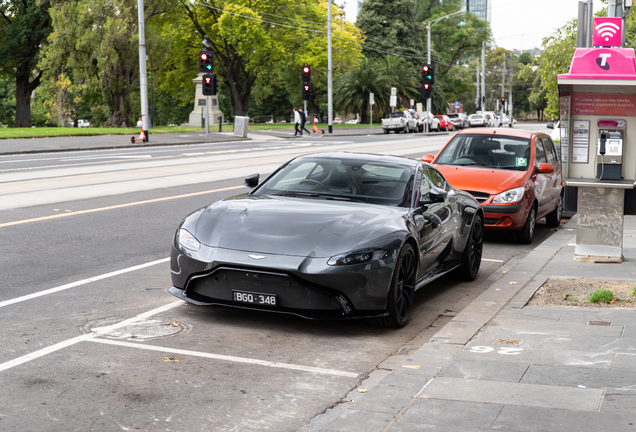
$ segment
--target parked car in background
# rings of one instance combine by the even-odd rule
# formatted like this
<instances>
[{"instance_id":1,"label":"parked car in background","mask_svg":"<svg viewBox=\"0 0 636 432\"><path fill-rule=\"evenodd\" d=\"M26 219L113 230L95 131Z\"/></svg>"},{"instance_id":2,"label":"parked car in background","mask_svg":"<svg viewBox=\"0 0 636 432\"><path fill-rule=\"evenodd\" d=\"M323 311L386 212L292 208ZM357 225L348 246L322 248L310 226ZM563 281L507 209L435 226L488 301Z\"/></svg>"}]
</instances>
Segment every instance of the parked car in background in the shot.
<instances>
[{"instance_id":1,"label":"parked car in background","mask_svg":"<svg viewBox=\"0 0 636 432\"><path fill-rule=\"evenodd\" d=\"M487 125L487 119L481 114L473 114L468 117L469 126L472 127L482 127Z\"/></svg>"},{"instance_id":2,"label":"parked car in background","mask_svg":"<svg viewBox=\"0 0 636 432\"><path fill-rule=\"evenodd\" d=\"M418 131L423 132L425 128L425 124L428 123L428 131L440 131L440 123L438 119L431 113L427 111L423 111L425 112L420 112L415 116L418 121Z\"/></svg>"},{"instance_id":3,"label":"parked car in background","mask_svg":"<svg viewBox=\"0 0 636 432\"><path fill-rule=\"evenodd\" d=\"M418 130L417 119L407 110L404 111L387 113L386 117L381 120L381 127L386 135L392 131L396 133L404 132L405 133L414 132Z\"/></svg>"},{"instance_id":4,"label":"parked car in background","mask_svg":"<svg viewBox=\"0 0 636 432\"><path fill-rule=\"evenodd\" d=\"M78 126L76 127L88 127L90 126L90 122L87 120L78 120L77 122ZM70 119L68 121L69 127L74 127L74 120Z\"/></svg>"},{"instance_id":5,"label":"parked car in background","mask_svg":"<svg viewBox=\"0 0 636 432\"><path fill-rule=\"evenodd\" d=\"M436 115L438 116L434 116L439 120L440 124L440 130L451 131L449 130L454 130L455 128L449 117L445 115Z\"/></svg>"},{"instance_id":6,"label":"parked car in background","mask_svg":"<svg viewBox=\"0 0 636 432\"><path fill-rule=\"evenodd\" d=\"M345 122L345 124L359 124L360 122L360 120L356 118L357 119L352 119Z\"/></svg>"},{"instance_id":7,"label":"parked car in background","mask_svg":"<svg viewBox=\"0 0 636 432\"><path fill-rule=\"evenodd\" d=\"M494 112L489 111L485 111L481 113L487 118L487 125L490 127L498 127L498 120L496 117Z\"/></svg>"},{"instance_id":8,"label":"parked car in background","mask_svg":"<svg viewBox=\"0 0 636 432\"><path fill-rule=\"evenodd\" d=\"M467 127L469 127L467 114L463 113L454 113L452 114L448 114L448 116L455 127L457 129L463 129Z\"/></svg>"},{"instance_id":9,"label":"parked car in background","mask_svg":"<svg viewBox=\"0 0 636 432\"><path fill-rule=\"evenodd\" d=\"M532 242L536 222L545 216L548 227L558 227L562 216L563 206L563 182L561 166L555 146L549 135L543 133L512 129L503 131L492 128L478 130L464 130L455 135L436 156L426 154L421 160L431 163L440 171L453 187L470 193L479 201L485 214L485 229L495 231L510 230L517 231L521 242L527 244Z\"/></svg>"},{"instance_id":10,"label":"parked car in background","mask_svg":"<svg viewBox=\"0 0 636 432\"><path fill-rule=\"evenodd\" d=\"M501 112L496 112L495 114L497 117L499 122L499 126L509 126L509 118L505 113Z\"/></svg>"},{"instance_id":11,"label":"parked car in background","mask_svg":"<svg viewBox=\"0 0 636 432\"><path fill-rule=\"evenodd\" d=\"M342 123L342 121L339 117L335 117L333 120L333 124L338 124Z\"/></svg>"}]
</instances>

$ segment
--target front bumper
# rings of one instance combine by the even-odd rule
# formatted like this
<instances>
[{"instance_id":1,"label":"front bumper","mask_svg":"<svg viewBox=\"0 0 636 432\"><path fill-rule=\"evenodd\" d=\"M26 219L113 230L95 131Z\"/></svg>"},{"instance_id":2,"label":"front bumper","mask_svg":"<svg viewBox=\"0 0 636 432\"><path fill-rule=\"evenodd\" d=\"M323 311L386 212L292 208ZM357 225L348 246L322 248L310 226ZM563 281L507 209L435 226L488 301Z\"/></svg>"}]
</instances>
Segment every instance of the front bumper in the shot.
<instances>
[{"instance_id":1,"label":"front bumper","mask_svg":"<svg viewBox=\"0 0 636 432\"><path fill-rule=\"evenodd\" d=\"M342 266L330 266L326 264L327 259L261 254L267 257L257 262L250 258L248 252L205 247L195 253L179 250L173 246L171 256L172 286L169 290L171 294L191 303L201 305L220 305L290 314L312 319L361 318L385 316L386 302L395 259L393 254L372 263ZM276 306L248 304L233 300L233 290L276 295Z\"/></svg>"},{"instance_id":2,"label":"front bumper","mask_svg":"<svg viewBox=\"0 0 636 432\"><path fill-rule=\"evenodd\" d=\"M526 220L528 211L527 207L522 204L512 205L496 205L491 204L487 205L481 205L484 212L484 225L485 229L497 231L516 230L523 228Z\"/></svg>"}]
</instances>

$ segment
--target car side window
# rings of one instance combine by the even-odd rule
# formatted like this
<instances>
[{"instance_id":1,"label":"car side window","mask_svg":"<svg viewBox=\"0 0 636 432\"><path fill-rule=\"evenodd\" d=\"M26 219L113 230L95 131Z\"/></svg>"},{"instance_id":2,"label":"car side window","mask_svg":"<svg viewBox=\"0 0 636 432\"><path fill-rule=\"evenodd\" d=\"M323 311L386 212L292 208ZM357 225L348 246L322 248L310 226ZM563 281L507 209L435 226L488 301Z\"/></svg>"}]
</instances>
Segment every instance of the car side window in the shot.
<instances>
[{"instance_id":1,"label":"car side window","mask_svg":"<svg viewBox=\"0 0 636 432\"><path fill-rule=\"evenodd\" d=\"M432 189L432 185L427 175L423 172L421 176L420 189L420 199L421 201L425 201L430 200L430 190Z\"/></svg>"},{"instance_id":2,"label":"car side window","mask_svg":"<svg viewBox=\"0 0 636 432\"><path fill-rule=\"evenodd\" d=\"M540 164L545 163L547 163L547 160L545 152L541 138L537 137L535 140L535 153L536 167L540 166Z\"/></svg>"},{"instance_id":3,"label":"car side window","mask_svg":"<svg viewBox=\"0 0 636 432\"><path fill-rule=\"evenodd\" d=\"M546 138L544 136L543 141L546 149L547 157L549 163L554 165L558 163L558 159L554 145L550 138Z\"/></svg>"},{"instance_id":4,"label":"car side window","mask_svg":"<svg viewBox=\"0 0 636 432\"><path fill-rule=\"evenodd\" d=\"M432 185L436 187L444 190L446 189L445 180L441 174L438 171L431 167L427 167L425 171L427 177L429 178Z\"/></svg>"}]
</instances>

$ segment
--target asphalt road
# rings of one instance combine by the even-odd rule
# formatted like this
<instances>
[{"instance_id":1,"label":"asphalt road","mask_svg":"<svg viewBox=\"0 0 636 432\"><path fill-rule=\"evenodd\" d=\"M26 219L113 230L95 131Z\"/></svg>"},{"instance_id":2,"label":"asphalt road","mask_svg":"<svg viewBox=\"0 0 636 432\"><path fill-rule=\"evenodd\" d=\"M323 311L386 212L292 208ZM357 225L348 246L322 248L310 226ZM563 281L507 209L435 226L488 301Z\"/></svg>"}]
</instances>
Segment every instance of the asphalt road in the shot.
<instances>
[{"instance_id":1,"label":"asphalt road","mask_svg":"<svg viewBox=\"0 0 636 432\"><path fill-rule=\"evenodd\" d=\"M521 246L508 234L487 235L480 278L471 284L443 278L419 291L410 324L399 331L383 329L362 321L309 321L295 317L214 307L187 306L166 292L171 280L167 260L174 229L186 214L219 199L246 192L241 178L255 172L265 175L293 155L326 150L368 151L417 157L438 150L449 136L391 135L329 140L302 140L257 141L178 147L68 153L61 155L42 154L0 157L0 323L3 329L0 350L0 430L43 431L74 430L159 430L182 431L205 430L243 431L256 430L293 431L333 405L367 376L383 377L382 363L416 349L488 286L482 282L501 273L509 260L522 256L552 232L540 223L533 246Z\"/></svg>"}]
</instances>

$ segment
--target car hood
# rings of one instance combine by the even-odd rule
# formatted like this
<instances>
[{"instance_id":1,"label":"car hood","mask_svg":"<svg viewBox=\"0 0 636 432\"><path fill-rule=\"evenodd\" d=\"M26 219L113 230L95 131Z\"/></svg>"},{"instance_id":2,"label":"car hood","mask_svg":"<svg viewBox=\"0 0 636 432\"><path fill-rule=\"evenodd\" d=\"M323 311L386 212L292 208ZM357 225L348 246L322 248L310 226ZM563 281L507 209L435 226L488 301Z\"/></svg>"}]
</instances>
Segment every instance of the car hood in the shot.
<instances>
[{"instance_id":1,"label":"car hood","mask_svg":"<svg viewBox=\"0 0 636 432\"><path fill-rule=\"evenodd\" d=\"M504 191L524 185L529 172L512 170L480 168L464 166L465 167L435 164L435 166L444 176L447 180L454 188L462 190L488 193L494 195Z\"/></svg>"},{"instance_id":2,"label":"car hood","mask_svg":"<svg viewBox=\"0 0 636 432\"><path fill-rule=\"evenodd\" d=\"M404 208L307 198L275 197L251 197L241 196L220 201L189 216L181 226L190 230L201 243L210 246L258 253L316 257L328 257L362 247L383 247L401 236L400 227L405 230L402 219L407 212Z\"/></svg>"}]
</instances>

